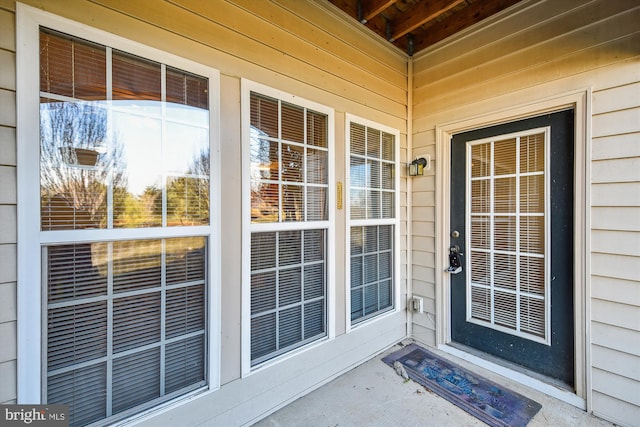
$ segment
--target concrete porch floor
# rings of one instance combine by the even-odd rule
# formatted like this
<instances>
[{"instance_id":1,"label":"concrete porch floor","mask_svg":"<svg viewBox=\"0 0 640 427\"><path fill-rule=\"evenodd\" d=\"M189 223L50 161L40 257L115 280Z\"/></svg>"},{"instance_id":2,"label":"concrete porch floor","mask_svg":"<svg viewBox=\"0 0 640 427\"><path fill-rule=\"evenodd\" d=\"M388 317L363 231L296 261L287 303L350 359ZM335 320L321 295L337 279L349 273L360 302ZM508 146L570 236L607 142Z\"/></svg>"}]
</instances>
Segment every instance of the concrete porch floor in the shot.
<instances>
[{"instance_id":1,"label":"concrete porch floor","mask_svg":"<svg viewBox=\"0 0 640 427\"><path fill-rule=\"evenodd\" d=\"M483 426L487 425L414 381L406 382L390 367L381 361L382 357L401 348L397 345L281 409L255 424L254 427L287 427L291 426L322 427L453 426ZM542 408L527 426L535 427L550 426L570 426L609 427L613 424L590 415L578 408L451 355L429 349L469 370L530 398L541 404Z\"/></svg>"}]
</instances>

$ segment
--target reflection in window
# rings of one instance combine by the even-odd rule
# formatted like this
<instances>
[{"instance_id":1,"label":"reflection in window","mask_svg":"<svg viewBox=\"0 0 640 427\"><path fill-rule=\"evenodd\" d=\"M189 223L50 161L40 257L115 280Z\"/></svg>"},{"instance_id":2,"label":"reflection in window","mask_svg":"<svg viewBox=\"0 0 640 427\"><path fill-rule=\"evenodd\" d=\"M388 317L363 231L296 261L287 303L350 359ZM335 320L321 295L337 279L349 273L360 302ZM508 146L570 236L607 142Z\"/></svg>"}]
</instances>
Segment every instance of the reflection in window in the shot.
<instances>
[{"instance_id":1,"label":"reflection in window","mask_svg":"<svg viewBox=\"0 0 640 427\"><path fill-rule=\"evenodd\" d=\"M40 66L41 226L42 230L207 225L209 221L209 161L208 80L170 67L43 29L40 44ZM111 85L106 83L111 75Z\"/></svg>"},{"instance_id":2,"label":"reflection in window","mask_svg":"<svg viewBox=\"0 0 640 427\"><path fill-rule=\"evenodd\" d=\"M40 35L40 161L41 236L47 239L56 230L71 230L52 244L42 243L42 270L44 331L43 344L43 398L49 404L68 404L70 426L112 423L164 401L207 385L207 289L212 277L207 264L211 227L181 229L176 226L210 225L209 80L162 64L41 28ZM131 240L131 234L113 229L156 227L145 234L153 239ZM88 229L110 229L108 241L97 241L103 234Z\"/></svg>"},{"instance_id":3,"label":"reflection in window","mask_svg":"<svg viewBox=\"0 0 640 427\"><path fill-rule=\"evenodd\" d=\"M266 222L311 221L327 219L328 161L327 136L327 116L322 114L275 99L252 93L251 102L250 156L251 160L251 222Z\"/></svg>"}]
</instances>

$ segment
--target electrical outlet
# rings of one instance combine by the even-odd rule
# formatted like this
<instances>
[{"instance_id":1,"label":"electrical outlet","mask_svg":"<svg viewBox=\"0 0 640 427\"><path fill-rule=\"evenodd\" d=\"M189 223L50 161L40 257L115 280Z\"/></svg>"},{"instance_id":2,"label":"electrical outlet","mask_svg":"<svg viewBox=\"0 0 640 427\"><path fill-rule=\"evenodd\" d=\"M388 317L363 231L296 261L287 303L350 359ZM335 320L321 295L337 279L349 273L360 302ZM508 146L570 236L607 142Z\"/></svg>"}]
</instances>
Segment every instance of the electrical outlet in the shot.
<instances>
[{"instance_id":1,"label":"electrical outlet","mask_svg":"<svg viewBox=\"0 0 640 427\"><path fill-rule=\"evenodd\" d=\"M412 297L410 301L410 306L412 311L416 313L423 313L424 309L423 304L423 298L419 297Z\"/></svg>"}]
</instances>

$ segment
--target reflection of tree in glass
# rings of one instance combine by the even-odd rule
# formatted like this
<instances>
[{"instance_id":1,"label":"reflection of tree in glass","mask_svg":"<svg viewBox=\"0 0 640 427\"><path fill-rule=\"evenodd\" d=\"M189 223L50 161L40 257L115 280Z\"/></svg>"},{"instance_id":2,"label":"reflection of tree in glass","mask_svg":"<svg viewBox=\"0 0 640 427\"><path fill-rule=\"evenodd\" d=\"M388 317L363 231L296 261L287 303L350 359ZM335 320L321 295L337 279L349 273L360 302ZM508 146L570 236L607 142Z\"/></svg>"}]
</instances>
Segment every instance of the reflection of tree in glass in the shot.
<instances>
[{"instance_id":1,"label":"reflection of tree in glass","mask_svg":"<svg viewBox=\"0 0 640 427\"><path fill-rule=\"evenodd\" d=\"M95 227L106 228L107 204L107 186L109 182L116 188L126 188L125 166L121 148L116 141L112 141L107 150L107 111L104 106L95 103L73 102L43 102L40 106L40 152L42 230L71 229Z\"/></svg>"},{"instance_id":2,"label":"reflection of tree in glass","mask_svg":"<svg viewBox=\"0 0 640 427\"><path fill-rule=\"evenodd\" d=\"M209 223L209 187L210 157L209 150L205 149L194 157L188 171L189 176L185 177L173 177L168 179L167 188L167 225L204 225Z\"/></svg>"}]
</instances>

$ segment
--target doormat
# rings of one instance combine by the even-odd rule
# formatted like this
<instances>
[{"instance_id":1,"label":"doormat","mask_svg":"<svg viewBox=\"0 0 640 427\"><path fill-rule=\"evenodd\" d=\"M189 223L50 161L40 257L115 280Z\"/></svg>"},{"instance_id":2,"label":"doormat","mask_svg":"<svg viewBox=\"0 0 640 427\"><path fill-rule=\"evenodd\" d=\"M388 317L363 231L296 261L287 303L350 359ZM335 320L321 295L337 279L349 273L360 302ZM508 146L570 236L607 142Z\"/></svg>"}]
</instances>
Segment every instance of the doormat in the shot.
<instances>
[{"instance_id":1,"label":"doormat","mask_svg":"<svg viewBox=\"0 0 640 427\"><path fill-rule=\"evenodd\" d=\"M392 368L397 360L401 363L410 378L491 426L502 427L524 427L541 408L540 404L526 397L505 388L487 379L474 374L459 366L443 359L416 344L411 344L381 359Z\"/></svg>"}]
</instances>

